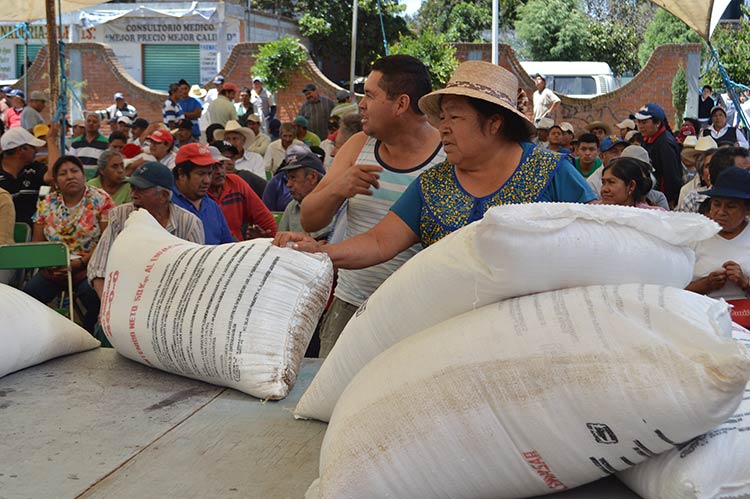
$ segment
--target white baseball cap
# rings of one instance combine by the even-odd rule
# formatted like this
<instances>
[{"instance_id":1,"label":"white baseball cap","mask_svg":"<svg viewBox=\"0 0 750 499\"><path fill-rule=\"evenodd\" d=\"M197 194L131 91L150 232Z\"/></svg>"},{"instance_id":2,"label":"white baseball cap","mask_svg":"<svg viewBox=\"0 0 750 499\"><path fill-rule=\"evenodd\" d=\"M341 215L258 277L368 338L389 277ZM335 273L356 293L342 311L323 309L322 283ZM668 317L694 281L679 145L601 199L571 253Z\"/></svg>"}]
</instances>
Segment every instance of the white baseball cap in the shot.
<instances>
[{"instance_id":1,"label":"white baseball cap","mask_svg":"<svg viewBox=\"0 0 750 499\"><path fill-rule=\"evenodd\" d=\"M30 145L36 147L41 147L45 145L45 141L35 138L30 132L23 128L19 127L15 127L5 132L0 139L0 146L3 151L14 149L23 145Z\"/></svg>"}]
</instances>

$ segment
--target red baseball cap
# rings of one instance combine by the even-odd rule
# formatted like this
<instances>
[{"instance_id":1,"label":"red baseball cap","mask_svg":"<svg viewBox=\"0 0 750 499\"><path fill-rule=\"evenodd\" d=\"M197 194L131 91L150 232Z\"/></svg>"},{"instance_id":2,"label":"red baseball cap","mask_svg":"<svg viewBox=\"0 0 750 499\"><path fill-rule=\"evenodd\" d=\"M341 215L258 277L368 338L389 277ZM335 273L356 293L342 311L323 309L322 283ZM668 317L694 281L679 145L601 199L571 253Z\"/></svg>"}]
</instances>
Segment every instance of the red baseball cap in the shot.
<instances>
[{"instance_id":1,"label":"red baseball cap","mask_svg":"<svg viewBox=\"0 0 750 499\"><path fill-rule=\"evenodd\" d=\"M167 130L160 129L152 133L148 138L149 139L155 142L162 143L167 143L172 145L174 141L173 135Z\"/></svg>"},{"instance_id":2,"label":"red baseball cap","mask_svg":"<svg viewBox=\"0 0 750 499\"><path fill-rule=\"evenodd\" d=\"M677 136L676 139L679 143L683 143L688 136L693 136L697 134L693 126L685 124L681 127Z\"/></svg>"},{"instance_id":3,"label":"red baseball cap","mask_svg":"<svg viewBox=\"0 0 750 499\"><path fill-rule=\"evenodd\" d=\"M179 148L176 155L175 164L179 164L188 161L200 166L211 166L217 162L213 157L207 145L199 143L189 143Z\"/></svg>"},{"instance_id":4,"label":"red baseball cap","mask_svg":"<svg viewBox=\"0 0 750 499\"><path fill-rule=\"evenodd\" d=\"M240 91L239 87L235 84L230 82L226 83L224 83L223 87L223 91L233 91L238 92Z\"/></svg>"},{"instance_id":5,"label":"red baseball cap","mask_svg":"<svg viewBox=\"0 0 750 499\"><path fill-rule=\"evenodd\" d=\"M124 146L122 150L123 156L128 159L132 159L133 158L142 152L142 148L136 144L130 143Z\"/></svg>"}]
</instances>

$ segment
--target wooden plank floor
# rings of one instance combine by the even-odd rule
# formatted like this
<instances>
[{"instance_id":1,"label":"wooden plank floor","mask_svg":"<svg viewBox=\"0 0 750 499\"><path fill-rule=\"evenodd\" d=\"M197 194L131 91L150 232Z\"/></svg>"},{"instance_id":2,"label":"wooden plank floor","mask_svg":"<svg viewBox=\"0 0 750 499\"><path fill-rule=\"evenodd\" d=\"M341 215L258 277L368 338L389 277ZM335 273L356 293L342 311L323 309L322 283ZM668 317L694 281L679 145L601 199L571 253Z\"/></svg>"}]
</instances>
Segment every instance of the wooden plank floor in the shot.
<instances>
[{"instance_id":1,"label":"wooden plank floor","mask_svg":"<svg viewBox=\"0 0 750 499\"><path fill-rule=\"evenodd\" d=\"M111 349L99 349L55 360L0 378L0 499L131 498L145 499L192 498L301 498L318 473L318 459L326 425L320 422L293 420L292 410L322 363L317 359L305 359L295 390L283 401L264 402L242 393L154 370L119 356ZM544 496L551 499L638 499L613 477L566 493Z\"/></svg>"}]
</instances>

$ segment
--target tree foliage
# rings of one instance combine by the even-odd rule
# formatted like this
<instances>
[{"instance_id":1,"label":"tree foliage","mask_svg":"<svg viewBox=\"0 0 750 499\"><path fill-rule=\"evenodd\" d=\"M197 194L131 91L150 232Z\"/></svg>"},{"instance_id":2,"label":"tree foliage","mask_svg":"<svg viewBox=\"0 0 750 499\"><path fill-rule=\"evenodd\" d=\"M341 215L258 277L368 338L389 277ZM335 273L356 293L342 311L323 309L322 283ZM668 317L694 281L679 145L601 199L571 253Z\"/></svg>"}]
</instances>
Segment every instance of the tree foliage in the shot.
<instances>
[{"instance_id":1,"label":"tree foliage","mask_svg":"<svg viewBox=\"0 0 750 499\"><path fill-rule=\"evenodd\" d=\"M701 43L701 37L680 20L665 10L659 9L645 31L642 42L638 50L638 58L641 66L644 66L653 52L658 46L671 43Z\"/></svg>"},{"instance_id":2,"label":"tree foliage","mask_svg":"<svg viewBox=\"0 0 750 499\"><path fill-rule=\"evenodd\" d=\"M491 0L425 0L418 11L415 19L417 31L429 31L446 34L446 39L451 42L476 42L487 41L483 35L491 29L492 9ZM512 28L517 16L517 9L527 0L499 0L498 5L500 13L498 20L500 30Z\"/></svg>"},{"instance_id":3,"label":"tree foliage","mask_svg":"<svg viewBox=\"0 0 750 499\"><path fill-rule=\"evenodd\" d=\"M588 27L588 50L585 54L585 60L607 62L615 75L621 75L627 72L637 73L640 68L637 53L640 40L634 26L617 22L613 20L605 20L601 21L591 20Z\"/></svg>"},{"instance_id":4,"label":"tree foliage","mask_svg":"<svg viewBox=\"0 0 750 499\"><path fill-rule=\"evenodd\" d=\"M533 60L585 60L587 53L587 38L586 34L589 26L589 18L580 8L577 0L531 0L518 9L518 19L515 24L517 34L524 42L526 54Z\"/></svg>"},{"instance_id":5,"label":"tree foliage","mask_svg":"<svg viewBox=\"0 0 750 499\"><path fill-rule=\"evenodd\" d=\"M743 15L738 24L728 25L719 25L714 32L711 41L730 79L735 82L750 85L750 46L750 22L748 18L748 11L743 6ZM714 64L710 69L703 83L711 85L715 89L724 89L725 85L717 68Z\"/></svg>"},{"instance_id":6,"label":"tree foliage","mask_svg":"<svg viewBox=\"0 0 750 499\"><path fill-rule=\"evenodd\" d=\"M445 34L428 31L423 31L419 36L403 36L400 41L390 46L390 54L406 54L414 56L423 62L431 75L433 89L443 88L458 66L458 61L455 56L456 49L448 43Z\"/></svg>"},{"instance_id":7,"label":"tree foliage","mask_svg":"<svg viewBox=\"0 0 750 499\"><path fill-rule=\"evenodd\" d=\"M681 123L684 116L687 100L688 88L686 76L684 69L681 64L673 79L671 88L672 94L672 103L675 109L676 113L674 122L677 124Z\"/></svg>"},{"instance_id":8,"label":"tree foliage","mask_svg":"<svg viewBox=\"0 0 750 499\"><path fill-rule=\"evenodd\" d=\"M256 59L256 63L252 68L252 74L261 76L271 92L275 92L288 84L292 73L299 68L306 59L306 55L297 38L287 36L276 41L263 44L260 49Z\"/></svg>"}]
</instances>

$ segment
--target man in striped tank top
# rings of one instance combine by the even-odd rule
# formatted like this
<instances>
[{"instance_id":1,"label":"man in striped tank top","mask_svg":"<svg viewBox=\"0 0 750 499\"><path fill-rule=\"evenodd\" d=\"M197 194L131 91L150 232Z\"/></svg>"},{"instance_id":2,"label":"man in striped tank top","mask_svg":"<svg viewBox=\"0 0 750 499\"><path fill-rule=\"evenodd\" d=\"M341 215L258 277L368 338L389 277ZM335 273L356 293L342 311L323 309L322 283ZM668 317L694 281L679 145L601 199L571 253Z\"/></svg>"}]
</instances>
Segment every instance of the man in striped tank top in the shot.
<instances>
[{"instance_id":1,"label":"man in striped tank top","mask_svg":"<svg viewBox=\"0 0 750 499\"><path fill-rule=\"evenodd\" d=\"M363 131L352 136L337 154L329 171L301 206L301 224L308 233L321 229L330 223L341 206L347 199L345 239L365 232L382 220L406 188L421 172L445 161L438 131L430 125L426 117L417 106L419 99L431 91L430 75L422 62L412 56L394 55L382 58L375 62L364 86L364 97L359 105ZM327 356L347 322L361 305L384 280L422 248L416 244L385 263L359 270L340 270L332 304L324 318L320 333L321 345L319 357Z\"/></svg>"}]
</instances>

